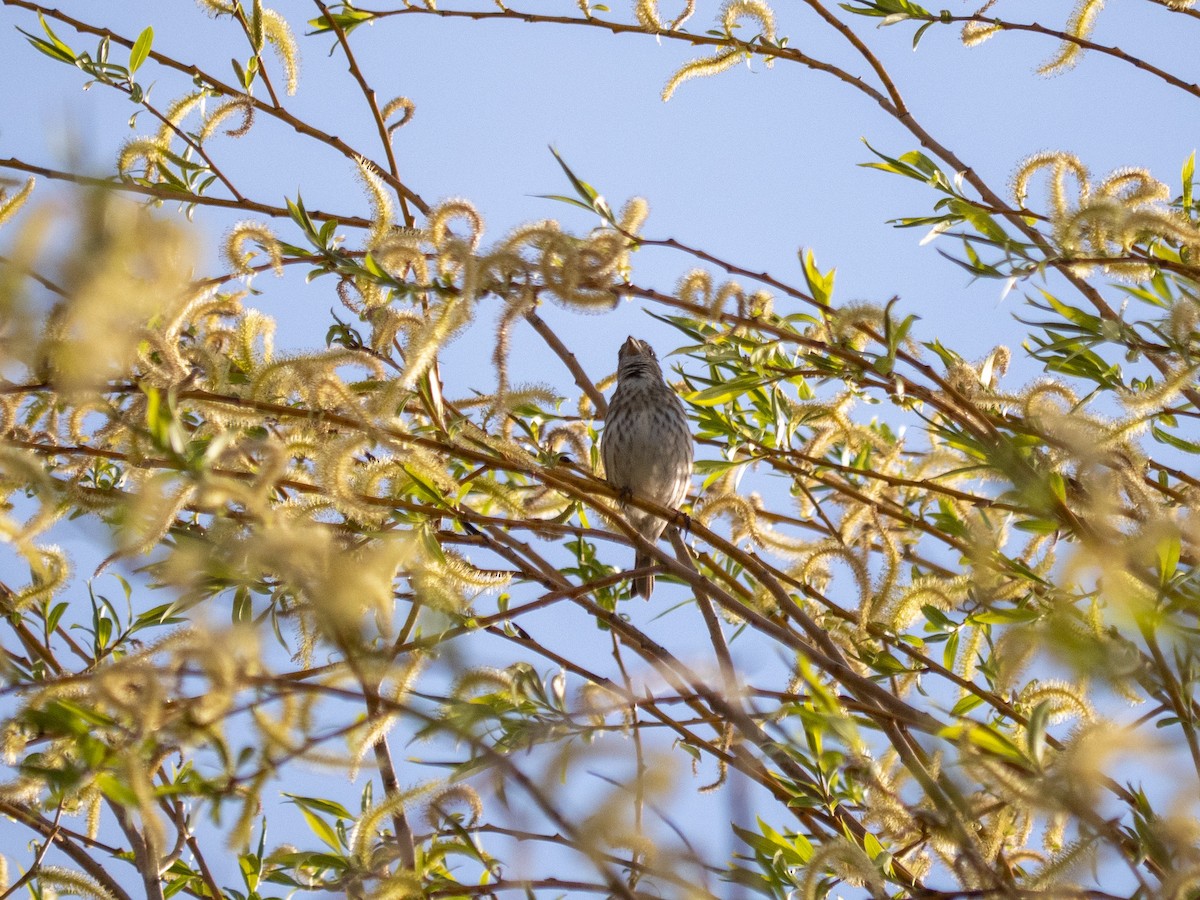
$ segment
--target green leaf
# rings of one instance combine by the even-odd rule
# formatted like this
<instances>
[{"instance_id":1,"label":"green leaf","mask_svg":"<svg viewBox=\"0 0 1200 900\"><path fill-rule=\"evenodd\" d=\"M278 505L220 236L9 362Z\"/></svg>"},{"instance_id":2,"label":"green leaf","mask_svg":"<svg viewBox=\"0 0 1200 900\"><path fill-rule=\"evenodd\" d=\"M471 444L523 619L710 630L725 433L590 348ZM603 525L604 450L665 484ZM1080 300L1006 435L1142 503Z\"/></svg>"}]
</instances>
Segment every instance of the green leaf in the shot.
<instances>
[{"instance_id":1,"label":"green leaf","mask_svg":"<svg viewBox=\"0 0 1200 900\"><path fill-rule=\"evenodd\" d=\"M115 720L101 712L93 710L61 698L46 709L52 716L57 717L57 721L62 722L64 716L76 717L91 726L101 728L111 728L116 724Z\"/></svg>"},{"instance_id":2,"label":"green leaf","mask_svg":"<svg viewBox=\"0 0 1200 900\"><path fill-rule=\"evenodd\" d=\"M946 615L943 611L932 605L927 604L922 606L922 614L929 623L939 629L948 629L954 627L956 623Z\"/></svg>"},{"instance_id":3,"label":"green leaf","mask_svg":"<svg viewBox=\"0 0 1200 900\"><path fill-rule=\"evenodd\" d=\"M32 35L22 29L18 29L36 49L53 59L71 64L75 64L75 55L64 45L52 43Z\"/></svg>"},{"instance_id":4,"label":"green leaf","mask_svg":"<svg viewBox=\"0 0 1200 900\"><path fill-rule=\"evenodd\" d=\"M329 248L339 222L335 219L329 219L322 225L318 234L318 245L321 249L325 249Z\"/></svg>"},{"instance_id":5,"label":"green leaf","mask_svg":"<svg viewBox=\"0 0 1200 900\"><path fill-rule=\"evenodd\" d=\"M1185 211L1191 209L1193 198L1193 182L1195 166L1195 151L1193 151L1185 162L1182 171L1182 204Z\"/></svg>"},{"instance_id":6,"label":"green leaf","mask_svg":"<svg viewBox=\"0 0 1200 900\"><path fill-rule=\"evenodd\" d=\"M954 631L949 637L943 650L943 664L946 669L952 670L957 656L960 636L958 631Z\"/></svg>"},{"instance_id":7,"label":"green leaf","mask_svg":"<svg viewBox=\"0 0 1200 900\"><path fill-rule=\"evenodd\" d=\"M409 476L418 493L423 494L432 502L437 505L446 508L450 507L450 502L440 489L430 481L406 465L400 463L400 468Z\"/></svg>"},{"instance_id":8,"label":"green leaf","mask_svg":"<svg viewBox=\"0 0 1200 900\"><path fill-rule=\"evenodd\" d=\"M181 611L182 604L176 603L168 603L159 605L138 615L135 621L130 625L130 631L137 631L147 627L168 625L186 621L185 617L173 615L176 611Z\"/></svg>"},{"instance_id":9,"label":"green leaf","mask_svg":"<svg viewBox=\"0 0 1200 900\"><path fill-rule=\"evenodd\" d=\"M1017 608L1015 609L999 609L987 610L970 615L968 620L971 624L992 625L1023 623L1033 621L1039 616L1035 610Z\"/></svg>"},{"instance_id":10,"label":"green leaf","mask_svg":"<svg viewBox=\"0 0 1200 900\"><path fill-rule=\"evenodd\" d=\"M856 15L885 18L885 17L902 16L906 18L930 18L931 14L922 7L907 0L863 0L862 4L840 3L840 7Z\"/></svg>"},{"instance_id":11,"label":"green leaf","mask_svg":"<svg viewBox=\"0 0 1200 900\"><path fill-rule=\"evenodd\" d=\"M249 589L241 585L235 592L231 620L235 624L241 624L250 623L253 618L252 598Z\"/></svg>"},{"instance_id":12,"label":"green leaf","mask_svg":"<svg viewBox=\"0 0 1200 900\"><path fill-rule=\"evenodd\" d=\"M302 196L298 194L295 202L285 197L285 201L290 217L309 235L314 235L318 233L312 220L307 212L303 203Z\"/></svg>"},{"instance_id":13,"label":"green leaf","mask_svg":"<svg viewBox=\"0 0 1200 900\"><path fill-rule=\"evenodd\" d=\"M307 24L314 29L312 34L318 34L335 30L334 24L341 28L344 34L348 34L360 25L375 18L375 13L354 9L347 6L340 11L329 16L323 16L309 20Z\"/></svg>"},{"instance_id":14,"label":"green leaf","mask_svg":"<svg viewBox=\"0 0 1200 900\"><path fill-rule=\"evenodd\" d=\"M46 619L46 632L53 632L70 604L65 602L61 602L52 608Z\"/></svg>"},{"instance_id":15,"label":"green leaf","mask_svg":"<svg viewBox=\"0 0 1200 900\"><path fill-rule=\"evenodd\" d=\"M264 47L265 33L263 21L264 18L262 0L254 0L249 23L249 28L251 43L255 53L260 53Z\"/></svg>"},{"instance_id":16,"label":"green leaf","mask_svg":"<svg viewBox=\"0 0 1200 900\"><path fill-rule=\"evenodd\" d=\"M956 716L962 716L976 708L983 703L983 698L975 694L967 694L956 703L951 711L951 715Z\"/></svg>"},{"instance_id":17,"label":"green leaf","mask_svg":"<svg viewBox=\"0 0 1200 900\"><path fill-rule=\"evenodd\" d=\"M589 211L593 211L593 207L590 205L574 198L558 195L539 194L534 196L540 199L548 199L568 204Z\"/></svg>"},{"instance_id":18,"label":"green leaf","mask_svg":"<svg viewBox=\"0 0 1200 900\"><path fill-rule=\"evenodd\" d=\"M1159 574L1160 584L1165 587L1174 576L1177 570L1181 552L1181 542L1179 534L1174 534L1164 540L1160 541L1156 549L1159 567Z\"/></svg>"},{"instance_id":19,"label":"green leaf","mask_svg":"<svg viewBox=\"0 0 1200 900\"><path fill-rule=\"evenodd\" d=\"M863 848L871 860L873 861L886 851L875 836L868 832L863 837Z\"/></svg>"},{"instance_id":20,"label":"green leaf","mask_svg":"<svg viewBox=\"0 0 1200 900\"><path fill-rule=\"evenodd\" d=\"M128 69L131 76L139 69L150 53L154 35L152 27L148 26L140 33L131 50Z\"/></svg>"},{"instance_id":21,"label":"green leaf","mask_svg":"<svg viewBox=\"0 0 1200 900\"><path fill-rule=\"evenodd\" d=\"M914 51L916 50L921 39L925 33L932 25L937 24L933 21L929 21L920 26L914 34L912 45Z\"/></svg>"},{"instance_id":22,"label":"green leaf","mask_svg":"<svg viewBox=\"0 0 1200 900\"><path fill-rule=\"evenodd\" d=\"M111 800L119 806L128 807L134 807L138 806L139 801L137 796L129 786L109 772L102 772L96 775L94 783L107 798Z\"/></svg>"},{"instance_id":23,"label":"green leaf","mask_svg":"<svg viewBox=\"0 0 1200 900\"><path fill-rule=\"evenodd\" d=\"M813 854L813 847L805 836L797 834L792 837L783 835L759 818L757 821L762 834L760 835L736 825L731 826L736 834L749 846L766 858L771 859L778 857L791 866L802 866L808 863Z\"/></svg>"},{"instance_id":24,"label":"green leaf","mask_svg":"<svg viewBox=\"0 0 1200 900\"><path fill-rule=\"evenodd\" d=\"M1080 309L1061 302L1049 292L1042 290L1042 295L1053 309L1067 320L1091 333L1099 333L1103 321L1097 316L1087 313Z\"/></svg>"},{"instance_id":25,"label":"green leaf","mask_svg":"<svg viewBox=\"0 0 1200 900\"><path fill-rule=\"evenodd\" d=\"M155 386L144 387L147 398L147 429L155 446L165 451L170 451L178 455L182 455L187 445L186 433L181 422L176 414L174 396L168 392L166 396Z\"/></svg>"},{"instance_id":26,"label":"green leaf","mask_svg":"<svg viewBox=\"0 0 1200 900\"><path fill-rule=\"evenodd\" d=\"M976 723L962 723L945 727L938 732L938 736L952 741L965 740L979 749L1015 762L1025 763L1025 758L1020 749L1012 740L991 727Z\"/></svg>"},{"instance_id":27,"label":"green leaf","mask_svg":"<svg viewBox=\"0 0 1200 900\"><path fill-rule=\"evenodd\" d=\"M97 621L95 645L100 652L107 648L112 635L113 627L112 619L102 618Z\"/></svg>"},{"instance_id":28,"label":"green leaf","mask_svg":"<svg viewBox=\"0 0 1200 900\"><path fill-rule=\"evenodd\" d=\"M1014 523L1014 527L1022 531L1038 534L1053 534L1061 529L1061 525L1056 521L1045 519L1031 519Z\"/></svg>"},{"instance_id":29,"label":"green leaf","mask_svg":"<svg viewBox=\"0 0 1200 900\"><path fill-rule=\"evenodd\" d=\"M41 12L38 12L38 18L44 32L56 47L66 53L74 57L74 51L60 39L57 36L49 26Z\"/></svg>"},{"instance_id":30,"label":"green leaf","mask_svg":"<svg viewBox=\"0 0 1200 900\"><path fill-rule=\"evenodd\" d=\"M238 82L248 89L250 80L245 70L239 61L233 57L231 64Z\"/></svg>"},{"instance_id":31,"label":"green leaf","mask_svg":"<svg viewBox=\"0 0 1200 900\"><path fill-rule=\"evenodd\" d=\"M833 291L836 268L822 274L816 265L813 251L809 249L800 254L804 275L810 292L818 303L822 305L829 305Z\"/></svg>"},{"instance_id":32,"label":"green leaf","mask_svg":"<svg viewBox=\"0 0 1200 900\"><path fill-rule=\"evenodd\" d=\"M1152 428L1152 436L1159 442L1191 454L1200 453L1200 444L1179 438L1169 433L1155 425Z\"/></svg>"},{"instance_id":33,"label":"green leaf","mask_svg":"<svg viewBox=\"0 0 1200 900\"><path fill-rule=\"evenodd\" d=\"M909 151L897 159L888 156L876 150L863 138L863 142L882 162L859 163L861 167L872 168L900 175L926 183L946 193L953 194L954 192L949 181L941 170L924 154L919 151Z\"/></svg>"},{"instance_id":34,"label":"green leaf","mask_svg":"<svg viewBox=\"0 0 1200 900\"><path fill-rule=\"evenodd\" d=\"M306 822L315 835L334 851L342 851L342 847L335 829L326 821L304 803L297 803L300 808Z\"/></svg>"},{"instance_id":35,"label":"green leaf","mask_svg":"<svg viewBox=\"0 0 1200 900\"><path fill-rule=\"evenodd\" d=\"M1056 472L1052 472L1047 475L1046 483L1048 487L1055 498L1062 503L1066 503L1066 482L1061 473Z\"/></svg>"},{"instance_id":36,"label":"green leaf","mask_svg":"<svg viewBox=\"0 0 1200 900\"><path fill-rule=\"evenodd\" d=\"M1044 757L1046 745L1046 731L1051 707L1048 701L1043 701L1037 704L1030 716L1027 732L1027 743L1030 757L1040 764Z\"/></svg>"},{"instance_id":37,"label":"green leaf","mask_svg":"<svg viewBox=\"0 0 1200 900\"><path fill-rule=\"evenodd\" d=\"M562 158L555 148L549 147L552 153L587 208L595 212L611 224L615 224L615 218L607 203L595 188L588 183L578 178Z\"/></svg>"},{"instance_id":38,"label":"green leaf","mask_svg":"<svg viewBox=\"0 0 1200 900\"><path fill-rule=\"evenodd\" d=\"M947 204L947 208L965 220L981 234L986 237L1003 245L1008 244L1008 235L995 221L991 215L970 202L954 199Z\"/></svg>"},{"instance_id":39,"label":"green leaf","mask_svg":"<svg viewBox=\"0 0 1200 900\"><path fill-rule=\"evenodd\" d=\"M687 402L700 406L708 407L717 406L742 396L762 386L762 379L758 376L752 375L747 377L734 379L728 382L717 384L685 396Z\"/></svg>"},{"instance_id":40,"label":"green leaf","mask_svg":"<svg viewBox=\"0 0 1200 900\"><path fill-rule=\"evenodd\" d=\"M356 818L345 807L336 801L293 794L284 792L289 801L296 805L313 809L331 815L340 820L348 821Z\"/></svg>"}]
</instances>

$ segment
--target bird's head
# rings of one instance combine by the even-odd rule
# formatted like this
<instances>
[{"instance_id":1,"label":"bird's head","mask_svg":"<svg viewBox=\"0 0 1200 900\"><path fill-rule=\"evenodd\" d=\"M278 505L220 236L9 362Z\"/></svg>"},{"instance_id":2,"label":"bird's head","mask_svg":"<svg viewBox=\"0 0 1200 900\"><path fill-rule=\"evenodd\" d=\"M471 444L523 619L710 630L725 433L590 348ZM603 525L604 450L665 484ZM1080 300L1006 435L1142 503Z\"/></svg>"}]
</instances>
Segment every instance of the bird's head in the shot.
<instances>
[{"instance_id":1,"label":"bird's head","mask_svg":"<svg viewBox=\"0 0 1200 900\"><path fill-rule=\"evenodd\" d=\"M622 379L630 376L655 375L661 378L661 369L653 348L646 342L633 337L629 336L620 349L618 355L618 378Z\"/></svg>"}]
</instances>

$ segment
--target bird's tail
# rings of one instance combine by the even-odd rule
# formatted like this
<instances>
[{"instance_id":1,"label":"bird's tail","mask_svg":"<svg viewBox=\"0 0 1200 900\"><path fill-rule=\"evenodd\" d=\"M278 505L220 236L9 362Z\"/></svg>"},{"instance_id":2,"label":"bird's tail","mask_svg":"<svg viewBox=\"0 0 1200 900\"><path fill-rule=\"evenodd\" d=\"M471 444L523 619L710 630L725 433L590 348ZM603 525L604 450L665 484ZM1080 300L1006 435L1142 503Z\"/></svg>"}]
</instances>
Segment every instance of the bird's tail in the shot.
<instances>
[{"instance_id":1,"label":"bird's tail","mask_svg":"<svg viewBox=\"0 0 1200 900\"><path fill-rule=\"evenodd\" d=\"M649 600L654 589L655 577L652 573L633 578L632 596L642 596L645 600ZM652 561L648 555L638 552L635 556L635 568L640 569L650 566Z\"/></svg>"}]
</instances>

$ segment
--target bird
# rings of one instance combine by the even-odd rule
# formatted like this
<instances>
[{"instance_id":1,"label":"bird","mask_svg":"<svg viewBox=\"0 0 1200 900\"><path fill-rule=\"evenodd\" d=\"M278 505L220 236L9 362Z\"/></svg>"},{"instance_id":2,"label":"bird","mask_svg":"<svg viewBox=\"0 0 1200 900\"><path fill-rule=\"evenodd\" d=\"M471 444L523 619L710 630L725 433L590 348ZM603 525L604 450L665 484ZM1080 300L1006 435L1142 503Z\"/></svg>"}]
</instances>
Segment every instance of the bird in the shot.
<instances>
[{"instance_id":1,"label":"bird","mask_svg":"<svg viewBox=\"0 0 1200 900\"><path fill-rule=\"evenodd\" d=\"M675 509L687 495L692 473L694 448L685 410L680 399L666 382L653 348L645 341L629 336L618 352L617 385L608 406L601 441L601 454L607 481L621 493L623 511L631 525L648 541L655 542L666 528L666 520L625 503L632 495ZM652 573L634 578L632 594L649 600L656 580ZM639 551L635 557L635 569L650 565L650 556Z\"/></svg>"}]
</instances>

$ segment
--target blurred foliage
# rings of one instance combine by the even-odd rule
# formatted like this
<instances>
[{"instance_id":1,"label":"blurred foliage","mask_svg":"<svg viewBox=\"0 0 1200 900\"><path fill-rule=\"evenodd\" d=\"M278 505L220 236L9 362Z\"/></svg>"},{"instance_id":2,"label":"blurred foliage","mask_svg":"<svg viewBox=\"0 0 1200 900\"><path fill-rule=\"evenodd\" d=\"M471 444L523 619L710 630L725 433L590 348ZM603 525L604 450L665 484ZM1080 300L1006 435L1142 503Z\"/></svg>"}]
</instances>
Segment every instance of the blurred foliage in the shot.
<instances>
[{"instance_id":1,"label":"blurred foliage","mask_svg":"<svg viewBox=\"0 0 1200 900\"><path fill-rule=\"evenodd\" d=\"M31 49L128 98L139 110L110 180L0 159L9 170L74 183L71 205L42 201L30 178L0 201L7 242L0 273L0 530L30 575L3 590L0 814L27 837L0 850L6 895L280 897L329 892L355 897L1134 897L1200 896L1197 517L1200 340L1194 159L1185 160L1178 190L1134 167L1094 180L1079 157L1063 150L1016 161L1011 192L997 192L924 130L855 28L873 19L914 32L960 23L968 46L1015 28L1056 42L1047 74L1098 51L1188 91L1156 64L1089 41L1100 3L1081 2L1060 30L977 14L933 13L905 0L808 5L870 65L870 80L791 48L764 2L735 0L708 31L685 31L694 3L668 23L653 0L621 17L604 8L438 10L431 1L379 11L319 2L306 38L343 56L381 139L372 157L293 115L280 97L300 89L294 28L259 1L203 0L214 33L239 44L228 74L159 53L152 28L131 37L27 0L8 0ZM406 15L533 21L641 33L709 48L670 77L663 95L750 58L812 67L873 98L925 150L866 150L863 166L928 186L931 207L894 223L938 239L955 265L1023 294L1024 346L966 360L899 301L846 304L811 250L801 252L796 284L646 232L644 200L617 208L559 156L570 192L552 197L599 217L586 234L544 220L492 239L469 201L426 204L390 148L415 106L403 96L379 105L353 51L356 29ZM587 373L570 349L590 338L575 314L609 311L631 299L679 333L673 379L693 419L699 461L685 516L615 493L596 470L609 373ZM221 168L241 137L270 118L342 156L364 190L337 212L308 209L302 197L256 199ZM251 304L267 279L291 270L322 281L341 306L308 348L275 349L274 322ZM226 233L219 275L199 278L192 217L231 207L243 218ZM666 583L653 610L633 609L620 565L635 546L652 553ZM555 385L513 383L508 364L517 329L540 341ZM681 262L671 290L640 279L632 252L645 245L669 248ZM671 517L670 541L649 548L623 520L621 501ZM74 559L53 541L64 518L91 522L97 558ZM447 372L442 349L457 337L480 365ZM538 313L547 301L567 311L556 331ZM1014 384L1014 354L1039 377ZM1190 16L1189 3L1167 3L1162 16ZM685 634L708 649L679 651Z\"/></svg>"}]
</instances>

